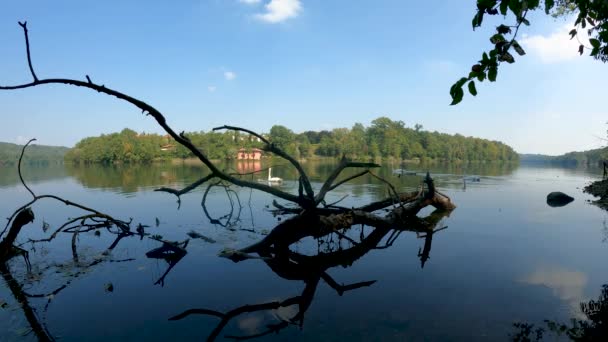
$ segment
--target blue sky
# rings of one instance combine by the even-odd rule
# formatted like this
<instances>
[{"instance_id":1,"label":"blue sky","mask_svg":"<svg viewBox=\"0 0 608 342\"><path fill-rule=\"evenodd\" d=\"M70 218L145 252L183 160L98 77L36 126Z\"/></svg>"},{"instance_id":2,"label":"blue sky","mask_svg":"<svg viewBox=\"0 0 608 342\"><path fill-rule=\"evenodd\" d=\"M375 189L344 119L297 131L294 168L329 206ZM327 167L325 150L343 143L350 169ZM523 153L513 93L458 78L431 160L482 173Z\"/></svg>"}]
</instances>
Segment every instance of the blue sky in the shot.
<instances>
[{"instance_id":1,"label":"blue sky","mask_svg":"<svg viewBox=\"0 0 608 342\"><path fill-rule=\"evenodd\" d=\"M571 20L547 18L540 13L531 16L532 26L523 29L520 41L529 54L501 68L497 83L478 85L478 97L467 96L460 105L450 107L449 86L466 73L490 44L488 38L501 17L486 18L484 28L472 32L471 21L475 8L475 0L402 1L292 0L104 1L4 1L0 6L0 85L30 82L22 32L16 21L28 20L34 65L39 78L56 77L83 79L88 73L92 80L146 101L164 113L176 131L208 130L223 124L238 125L266 133L273 124L282 124L298 132L351 126L358 121L366 125L381 115L405 122L409 127L419 122L426 129L503 141L523 153L556 154L605 146L608 112L602 102L608 66L576 54L578 43L567 40ZM154 121L127 104L85 89L55 85L0 93L0 141L21 142L35 136L41 144L72 146L83 137L118 131L125 127L147 132L160 132Z\"/></svg>"}]
</instances>

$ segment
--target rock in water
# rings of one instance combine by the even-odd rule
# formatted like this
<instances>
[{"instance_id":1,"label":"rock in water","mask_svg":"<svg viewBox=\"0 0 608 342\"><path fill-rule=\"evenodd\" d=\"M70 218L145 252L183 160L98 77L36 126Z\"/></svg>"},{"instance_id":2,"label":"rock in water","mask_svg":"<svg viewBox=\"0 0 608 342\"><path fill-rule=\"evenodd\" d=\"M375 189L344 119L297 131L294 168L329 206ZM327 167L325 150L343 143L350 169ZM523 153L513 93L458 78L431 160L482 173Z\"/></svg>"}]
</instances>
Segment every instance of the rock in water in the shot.
<instances>
[{"instance_id":1,"label":"rock in water","mask_svg":"<svg viewBox=\"0 0 608 342\"><path fill-rule=\"evenodd\" d=\"M552 192L547 195L547 204L552 207L561 207L566 205L575 200L574 199L574 198L562 192Z\"/></svg>"}]
</instances>

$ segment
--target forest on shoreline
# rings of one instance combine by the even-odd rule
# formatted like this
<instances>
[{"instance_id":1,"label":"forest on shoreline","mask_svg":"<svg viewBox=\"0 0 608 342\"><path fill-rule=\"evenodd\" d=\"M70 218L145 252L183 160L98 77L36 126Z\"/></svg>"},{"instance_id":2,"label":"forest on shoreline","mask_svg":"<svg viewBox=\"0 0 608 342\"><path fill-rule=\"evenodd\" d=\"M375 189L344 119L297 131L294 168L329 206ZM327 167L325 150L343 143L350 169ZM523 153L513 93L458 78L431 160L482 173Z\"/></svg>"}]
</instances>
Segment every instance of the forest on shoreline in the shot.
<instances>
[{"instance_id":1,"label":"forest on shoreline","mask_svg":"<svg viewBox=\"0 0 608 342\"><path fill-rule=\"evenodd\" d=\"M569 152L562 155L554 156L535 154L524 154L520 155L521 162L530 163L540 163L556 165L575 166L596 166L601 165L602 161L608 160L608 147L604 148L601 148L584 151Z\"/></svg>"},{"instance_id":2,"label":"forest on shoreline","mask_svg":"<svg viewBox=\"0 0 608 342\"><path fill-rule=\"evenodd\" d=\"M28 164L36 163L38 164L63 163L65 155L70 149L66 147L58 146L49 146L32 144L28 149L26 154L23 157L23 163ZM5 165L17 165L23 146L17 144L2 142L0 142L0 166Z\"/></svg>"},{"instance_id":3,"label":"forest on shoreline","mask_svg":"<svg viewBox=\"0 0 608 342\"><path fill-rule=\"evenodd\" d=\"M408 127L401 121L393 121L385 116L374 120L368 128L357 122L352 128L337 128L330 131L308 131L301 133L295 133L287 127L276 125L271 128L269 133L262 135L274 144L296 158L337 157L344 155L350 158L359 160L378 159L398 160L477 161L493 161L514 162L518 161L518 154L509 146L501 142L423 130L421 125L416 125L412 128ZM191 152L173 141L170 137L157 134L138 133L130 129L124 129L119 133L104 134L97 137L87 137L78 142L65 156L66 162L81 163L146 163L159 160L182 159L194 157ZM236 159L239 150L244 149L248 152L262 147L262 143L254 136L233 131L201 132L184 133L192 142L211 159Z\"/></svg>"}]
</instances>

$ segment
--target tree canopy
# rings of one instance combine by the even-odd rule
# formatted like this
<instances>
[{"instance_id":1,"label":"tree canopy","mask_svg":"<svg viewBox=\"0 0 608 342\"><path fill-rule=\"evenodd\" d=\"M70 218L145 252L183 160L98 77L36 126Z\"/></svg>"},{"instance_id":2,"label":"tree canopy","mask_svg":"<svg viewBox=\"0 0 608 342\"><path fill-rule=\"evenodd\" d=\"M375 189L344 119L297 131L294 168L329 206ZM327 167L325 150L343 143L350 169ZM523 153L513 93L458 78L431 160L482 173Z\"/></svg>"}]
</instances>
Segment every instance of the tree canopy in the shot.
<instances>
[{"instance_id":1,"label":"tree canopy","mask_svg":"<svg viewBox=\"0 0 608 342\"><path fill-rule=\"evenodd\" d=\"M477 10L472 20L473 29L481 27L485 16L502 15L504 19L503 23L496 27L496 31L489 39L493 47L488 52L483 52L480 60L472 66L468 75L459 79L450 89L450 94L452 99L451 106L461 102L465 92L462 88L466 85L470 95L477 96L476 81L481 82L488 80L492 82L496 82L499 66L505 62L511 64L515 62L513 52L521 57L526 53L516 39L521 25L530 25L528 18L529 13L533 11L543 11L548 15L556 17L568 15L574 15L576 19L572 29L569 33L571 39L578 39L578 33L585 30L589 38L588 43L579 40L578 52L582 55L587 51L590 56L603 62L608 61L608 0L477 0Z\"/></svg>"}]
</instances>

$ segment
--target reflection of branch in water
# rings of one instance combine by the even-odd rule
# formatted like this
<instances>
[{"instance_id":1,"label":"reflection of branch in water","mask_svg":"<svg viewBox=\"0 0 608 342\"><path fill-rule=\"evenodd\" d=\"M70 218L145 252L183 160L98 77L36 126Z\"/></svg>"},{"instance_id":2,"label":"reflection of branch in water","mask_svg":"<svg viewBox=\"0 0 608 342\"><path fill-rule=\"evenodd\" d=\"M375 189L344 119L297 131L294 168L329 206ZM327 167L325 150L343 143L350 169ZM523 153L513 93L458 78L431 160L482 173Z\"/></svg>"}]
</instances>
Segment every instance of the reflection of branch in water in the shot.
<instances>
[{"instance_id":1,"label":"reflection of branch in water","mask_svg":"<svg viewBox=\"0 0 608 342\"><path fill-rule=\"evenodd\" d=\"M436 230L432 230L421 236L419 236L419 238L423 238L425 239L423 248L418 250L418 257L420 258L421 264L421 268L424 268L426 261L430 258L430 254L433 234L442 230L447 229L447 226Z\"/></svg>"},{"instance_id":2,"label":"reflection of branch in water","mask_svg":"<svg viewBox=\"0 0 608 342\"><path fill-rule=\"evenodd\" d=\"M301 295L289 298L282 301L274 301L265 303L250 305L244 305L224 313L208 309L190 309L168 319L171 320L180 320L193 314L201 314L219 317L221 320L208 337L206 341L214 341L219 335L226 325L234 318L243 314L261 311L272 310L276 310L283 307L298 305L298 311L293 317L285 319L281 318L281 322L274 324L270 324L266 325L266 330L262 332L244 336L227 335L224 337L236 340L246 340L261 337L273 333L277 333L290 325L297 325L302 327L305 313L310 306L314 297L319 281L322 278L341 295L345 292L363 287L372 285L376 281L363 282L347 285L339 285L333 279L323 272L318 278L305 280L305 287Z\"/></svg>"},{"instance_id":3,"label":"reflection of branch in water","mask_svg":"<svg viewBox=\"0 0 608 342\"><path fill-rule=\"evenodd\" d=\"M55 340L45 327L39 320L34 309L29 304L28 298L23 290L22 285L17 282L13 277L8 267L5 263L0 263L0 273L15 299L18 303L24 314L26 319L31 327L31 331L35 334L39 341L53 341Z\"/></svg>"},{"instance_id":4,"label":"reflection of branch in water","mask_svg":"<svg viewBox=\"0 0 608 342\"><path fill-rule=\"evenodd\" d=\"M580 303L580 307L587 320L572 318L568 324L547 320L543 320L547 328L534 326L535 324L520 322L512 324L517 330L509 336L513 341L540 341L549 332L554 334L558 337L564 336L573 341L605 341L608 334L608 284L604 284L598 299Z\"/></svg>"},{"instance_id":5,"label":"reflection of branch in water","mask_svg":"<svg viewBox=\"0 0 608 342\"><path fill-rule=\"evenodd\" d=\"M23 289L23 285L18 282L13 276L9 267L6 262L0 262L0 273L22 311L30 327L30 331L34 333L39 341L53 341L55 340L48 330L43 322L49 307L54 298L71 284L73 280L84 272L77 272L71 275L69 280L64 284L49 292L40 294L32 294L27 292ZM84 264L81 262L75 264L78 269L88 269L105 261L110 262L123 262L136 260L131 258L120 260L115 260L103 258L98 258L88 264ZM30 303L28 298L38 298L47 300L44 306L42 320L38 316L35 310ZM50 267L55 267L58 265L54 265Z\"/></svg>"},{"instance_id":6,"label":"reflection of branch in water","mask_svg":"<svg viewBox=\"0 0 608 342\"><path fill-rule=\"evenodd\" d=\"M53 199L63 203L68 206L75 207L90 213L85 215L69 220L59 228L47 239L39 240L40 241L50 241L56 237L59 232L69 229L74 234L72 240L72 249L74 261L78 261L78 257L76 249L76 240L82 226L88 230L114 226L118 227L123 233L130 233L130 222L119 220L96 210L54 195L36 195L33 190L29 188L22 175L21 168L21 162L26 149L35 139L32 139L22 147L18 165L18 173L22 184L27 190L32 195L33 199L13 212L0 236L1 238L8 228L8 232L0 242L0 263L5 262L16 255L20 254L24 256L28 270L31 266L29 263L28 252L21 248L15 245L15 240L23 227L34 220L34 214L30 206L42 199ZM70 224L80 221L77 225L67 228ZM27 31L24 23L22 27Z\"/></svg>"},{"instance_id":7,"label":"reflection of branch in water","mask_svg":"<svg viewBox=\"0 0 608 342\"><path fill-rule=\"evenodd\" d=\"M161 259L166 261L170 265L167 269L155 283L155 285L159 284L164 287L164 281L166 277L173 268L187 253L186 248L190 239L188 239L180 243L175 242L161 241L163 244L162 246L151 250L146 253L146 257L154 259Z\"/></svg>"},{"instance_id":8,"label":"reflection of branch in water","mask_svg":"<svg viewBox=\"0 0 608 342\"><path fill-rule=\"evenodd\" d=\"M282 301L275 301L252 305L245 305L224 313L208 309L189 309L180 314L170 318L170 320L179 320L193 314L201 314L219 317L221 321L208 336L207 341L214 341L231 320L242 314L268 310L273 310L294 305L298 305L298 312L291 318L282 318L279 323L266 325L266 330L245 336L227 335L225 337L237 340L245 340L265 336L272 333L276 333L290 325L297 325L302 326L305 314L312 303L318 284L322 280L337 292L341 297L345 292L373 285L375 280L343 285L334 280L327 271L334 267L341 266L346 267L351 265L371 250L388 247L379 245L385 238L389 245L393 243L402 231L427 232L426 238L432 236L434 228L448 212L437 210L424 219L415 218L407 222L412 223L412 228L406 225L396 228L387 226L373 227L372 231L365 237L362 231L358 242L346 235L346 228L337 235L351 242L351 247L345 248L329 249L311 256L298 253L290 250L289 246L302 238L304 230L299 228L305 223L323 225L323 217L307 217L282 223L284 232L298 232L297 239L289 234L274 235L271 242L255 245L239 251L225 251L223 255L237 262L246 259L256 258L262 260L278 276L287 280L296 280L303 281L305 286L301 294ZM325 236L335 234L338 230L308 229L307 233L324 231L324 234L310 235L319 240ZM426 259L430 251L431 239L425 247ZM251 254L256 253L260 257L255 257ZM299 223L294 226L294 222Z\"/></svg>"},{"instance_id":9,"label":"reflection of branch in water","mask_svg":"<svg viewBox=\"0 0 608 342\"><path fill-rule=\"evenodd\" d=\"M204 193L201 203L202 208L205 215L213 225L214 223L223 227L227 227L235 225L240 219L242 207L238 194L227 185L224 184L220 181L208 185ZM225 191L225 192L230 204L230 209L229 213L223 216L216 219L212 217L208 211L206 204L207 198L210 191L213 187L222 187ZM234 213L235 203L232 197L233 196L236 198L238 211L235 216ZM226 219L225 223L221 222Z\"/></svg>"}]
</instances>

